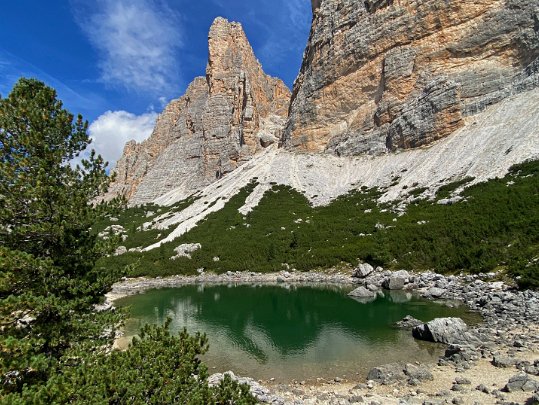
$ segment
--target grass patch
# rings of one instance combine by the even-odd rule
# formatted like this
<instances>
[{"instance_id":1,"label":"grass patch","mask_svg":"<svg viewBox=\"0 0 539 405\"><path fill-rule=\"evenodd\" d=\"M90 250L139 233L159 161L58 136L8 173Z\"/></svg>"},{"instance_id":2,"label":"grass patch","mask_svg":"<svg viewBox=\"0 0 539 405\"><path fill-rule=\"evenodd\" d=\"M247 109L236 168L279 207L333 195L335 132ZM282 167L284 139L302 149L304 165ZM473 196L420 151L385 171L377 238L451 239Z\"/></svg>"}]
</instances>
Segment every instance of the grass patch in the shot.
<instances>
[{"instance_id":1,"label":"grass patch","mask_svg":"<svg viewBox=\"0 0 539 405\"><path fill-rule=\"evenodd\" d=\"M164 230L152 229L143 230L144 224L163 216L172 216L186 208L196 200L192 197L175 204L169 207L163 207L152 204L147 204L140 206L128 208L124 210L120 210L102 219L93 226L93 231L97 234L101 232L111 225L119 225L124 228L127 239L119 244L129 249L148 246L150 244L154 243L167 236L174 230L174 226Z\"/></svg>"},{"instance_id":2,"label":"grass patch","mask_svg":"<svg viewBox=\"0 0 539 405\"><path fill-rule=\"evenodd\" d=\"M446 198L450 197L451 193L458 189L460 187L461 187L474 180L474 178L472 177L465 177L464 179L444 185L440 187L436 195L440 198Z\"/></svg>"}]
</instances>

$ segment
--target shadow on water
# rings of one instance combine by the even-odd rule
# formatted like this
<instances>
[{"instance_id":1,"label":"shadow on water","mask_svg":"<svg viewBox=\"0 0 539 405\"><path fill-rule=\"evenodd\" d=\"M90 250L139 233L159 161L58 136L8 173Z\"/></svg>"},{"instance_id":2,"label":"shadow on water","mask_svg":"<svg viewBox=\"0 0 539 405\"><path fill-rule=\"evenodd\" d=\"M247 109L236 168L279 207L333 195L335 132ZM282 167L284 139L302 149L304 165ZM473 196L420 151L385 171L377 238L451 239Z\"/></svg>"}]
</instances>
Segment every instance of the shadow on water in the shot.
<instances>
[{"instance_id":1,"label":"shadow on water","mask_svg":"<svg viewBox=\"0 0 539 405\"><path fill-rule=\"evenodd\" d=\"M214 357L217 363L233 367L236 363L248 368L247 363L252 362L252 367L275 364L282 366L289 362L305 362L300 371L297 363L291 368L300 374L315 375L317 366L326 362L331 369L350 361L351 356L373 365L377 358L400 359L400 354L385 356L388 348L405 347L405 351L425 352L423 357L433 357L436 353L435 346L418 344L405 332L395 329L392 325L407 315L426 321L439 317L465 315L465 308L453 308L417 298L406 292L387 292L372 302L362 303L347 296L349 289L335 286L228 286L224 285L194 286L153 290L143 294L123 299L117 303L121 306L129 306L131 319L126 325L125 332L128 336L134 335L143 323L163 323L167 317L173 318L173 328L178 330L185 327L191 332L207 332L211 346L208 363ZM262 379L264 373L254 371L249 374ZM416 359L412 354L410 361Z\"/></svg>"}]
</instances>

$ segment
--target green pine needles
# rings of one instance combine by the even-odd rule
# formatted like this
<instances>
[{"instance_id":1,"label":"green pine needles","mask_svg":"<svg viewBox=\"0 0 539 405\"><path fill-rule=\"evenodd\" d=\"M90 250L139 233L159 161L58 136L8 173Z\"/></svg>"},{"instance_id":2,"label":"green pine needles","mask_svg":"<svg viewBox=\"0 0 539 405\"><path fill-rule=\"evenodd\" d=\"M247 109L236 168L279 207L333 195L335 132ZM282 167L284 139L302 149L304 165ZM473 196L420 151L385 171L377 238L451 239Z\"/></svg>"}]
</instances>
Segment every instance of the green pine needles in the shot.
<instances>
[{"instance_id":1,"label":"green pine needles","mask_svg":"<svg viewBox=\"0 0 539 405\"><path fill-rule=\"evenodd\" d=\"M95 204L96 200L106 189L110 180L106 172L106 163L92 151L84 155L90 141L87 132L88 125L80 115L76 118L64 109L54 90L37 80L21 78L7 98L0 98L0 403L89 403L127 404L150 403L254 403L247 388L228 380L213 389L207 385L207 370L197 358L208 349L205 336L189 336L185 331L176 337L169 333L168 326L146 328L126 352L111 351L116 329L120 324L123 314L112 311L95 312L95 306L124 271L100 270L94 266L97 261L113 251L115 238L102 242L90 229L100 217L119 209L123 201ZM73 165L73 159L79 160L79 165Z\"/></svg>"}]
</instances>

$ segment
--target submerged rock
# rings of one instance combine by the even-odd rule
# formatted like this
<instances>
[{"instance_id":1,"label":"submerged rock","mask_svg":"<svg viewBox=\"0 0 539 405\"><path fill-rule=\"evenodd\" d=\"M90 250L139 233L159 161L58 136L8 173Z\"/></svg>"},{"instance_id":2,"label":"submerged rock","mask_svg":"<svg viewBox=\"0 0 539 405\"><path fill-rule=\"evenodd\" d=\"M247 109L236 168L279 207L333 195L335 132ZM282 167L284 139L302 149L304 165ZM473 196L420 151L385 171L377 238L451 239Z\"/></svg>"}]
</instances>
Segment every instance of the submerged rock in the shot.
<instances>
[{"instance_id":1,"label":"submerged rock","mask_svg":"<svg viewBox=\"0 0 539 405\"><path fill-rule=\"evenodd\" d=\"M377 293L366 288L362 286L360 286L349 293L348 295L355 298L376 298L377 294Z\"/></svg>"},{"instance_id":2,"label":"submerged rock","mask_svg":"<svg viewBox=\"0 0 539 405\"><path fill-rule=\"evenodd\" d=\"M395 326L399 328L406 329L411 329L418 326L423 325L423 321L417 319L409 315L407 315L401 320L396 323Z\"/></svg>"},{"instance_id":3,"label":"submerged rock","mask_svg":"<svg viewBox=\"0 0 539 405\"><path fill-rule=\"evenodd\" d=\"M413 298L413 294L407 291L397 290L390 290L388 294L388 295L392 302L400 304L408 302Z\"/></svg>"}]
</instances>

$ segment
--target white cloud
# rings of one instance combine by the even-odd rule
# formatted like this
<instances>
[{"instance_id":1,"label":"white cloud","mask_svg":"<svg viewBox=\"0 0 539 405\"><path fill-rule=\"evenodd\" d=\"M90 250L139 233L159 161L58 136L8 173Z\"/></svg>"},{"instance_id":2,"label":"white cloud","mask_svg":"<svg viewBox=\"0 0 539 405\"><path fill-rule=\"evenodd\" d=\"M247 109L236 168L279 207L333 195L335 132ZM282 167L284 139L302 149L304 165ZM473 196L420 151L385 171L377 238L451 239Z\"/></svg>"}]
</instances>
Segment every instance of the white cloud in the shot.
<instances>
[{"instance_id":1,"label":"white cloud","mask_svg":"<svg viewBox=\"0 0 539 405\"><path fill-rule=\"evenodd\" d=\"M151 112L140 115L136 115L125 111L108 111L93 121L89 127L89 134L93 141L91 147L107 161L109 162L111 168L115 166L116 162L121 156L125 145L128 141L133 140L140 142L148 138L151 134L155 125L157 113Z\"/></svg>"},{"instance_id":2,"label":"white cloud","mask_svg":"<svg viewBox=\"0 0 539 405\"><path fill-rule=\"evenodd\" d=\"M99 0L88 3L88 0L79 0L74 3L79 24L97 50L100 58L101 79L107 84L115 86L119 85L131 90L161 95L171 89L179 80L179 67L177 63L177 52L181 44L180 26L178 16L164 4L155 0Z\"/></svg>"},{"instance_id":3,"label":"white cloud","mask_svg":"<svg viewBox=\"0 0 539 405\"><path fill-rule=\"evenodd\" d=\"M312 18L311 7L310 3L303 0L287 0L286 4L288 9L288 16L291 23L297 27L310 27L311 20Z\"/></svg>"}]
</instances>

